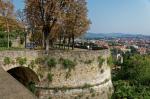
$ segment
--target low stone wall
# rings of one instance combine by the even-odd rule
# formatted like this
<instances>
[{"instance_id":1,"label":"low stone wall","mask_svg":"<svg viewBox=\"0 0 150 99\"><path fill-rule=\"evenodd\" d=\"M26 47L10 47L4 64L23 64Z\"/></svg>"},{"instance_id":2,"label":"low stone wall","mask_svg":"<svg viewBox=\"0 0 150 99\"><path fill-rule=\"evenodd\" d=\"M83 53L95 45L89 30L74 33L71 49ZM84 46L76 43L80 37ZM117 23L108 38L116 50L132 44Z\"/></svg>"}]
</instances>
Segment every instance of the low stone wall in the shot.
<instances>
[{"instance_id":1,"label":"low stone wall","mask_svg":"<svg viewBox=\"0 0 150 99\"><path fill-rule=\"evenodd\" d=\"M86 99L108 99L111 95L113 88L112 89L111 74L111 70L107 63L107 59L110 55L110 54L109 50L95 51L51 51L47 54L46 55L44 51L30 51L26 50L28 51L4 51L0 52L0 60L3 61L4 57L9 57L13 58L22 57L26 57L29 64L29 61L34 60L39 57L43 57L43 56L51 58L55 58L57 62L56 67L49 70L45 65L41 66L35 65L37 66L35 70L38 74L40 77L42 73L42 76L40 80L41 80L37 87L40 91L39 94L40 99L50 99L50 97L53 99L79 99L77 98ZM60 59L68 59L76 63L75 68L70 71L70 76L66 78L67 72L68 74L69 69L64 69L63 64L59 63ZM99 57L103 57L104 61L100 67L99 65L98 57ZM49 73L52 74L52 79L51 83L48 79L48 76L47 76Z\"/></svg>"},{"instance_id":2,"label":"low stone wall","mask_svg":"<svg viewBox=\"0 0 150 99\"><path fill-rule=\"evenodd\" d=\"M74 58L78 58L78 57L86 59L95 57L100 56L104 56L108 57L109 55L109 50L93 51L88 50L82 51L74 51L68 50L70 51L56 50L52 50L48 52L50 53L45 53L45 51L31 50L25 50L21 51L1 51L0 54L0 60L1 62L4 58L5 57L15 58L20 57L27 57L29 60L34 59L41 56L50 56L54 57L53 56L58 58L59 57L63 57Z\"/></svg>"},{"instance_id":3,"label":"low stone wall","mask_svg":"<svg viewBox=\"0 0 150 99\"><path fill-rule=\"evenodd\" d=\"M4 61L2 60L6 57L9 57L13 59L14 59L18 57L27 57L28 60L34 59L38 57L38 54L42 53L42 51L33 51L25 50L23 51L1 51L0 54L0 61Z\"/></svg>"}]
</instances>

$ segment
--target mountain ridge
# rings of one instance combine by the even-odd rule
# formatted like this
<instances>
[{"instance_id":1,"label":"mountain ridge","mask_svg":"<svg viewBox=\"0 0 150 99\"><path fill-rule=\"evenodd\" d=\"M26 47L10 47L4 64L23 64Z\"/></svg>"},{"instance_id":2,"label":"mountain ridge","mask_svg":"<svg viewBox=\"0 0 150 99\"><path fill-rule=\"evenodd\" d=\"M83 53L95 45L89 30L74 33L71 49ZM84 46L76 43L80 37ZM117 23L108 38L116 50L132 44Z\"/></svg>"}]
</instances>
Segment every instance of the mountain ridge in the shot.
<instances>
[{"instance_id":1,"label":"mountain ridge","mask_svg":"<svg viewBox=\"0 0 150 99\"><path fill-rule=\"evenodd\" d=\"M137 38L146 37L150 37L150 35L136 34L122 33L93 33L89 32L85 34L84 37L87 38Z\"/></svg>"}]
</instances>

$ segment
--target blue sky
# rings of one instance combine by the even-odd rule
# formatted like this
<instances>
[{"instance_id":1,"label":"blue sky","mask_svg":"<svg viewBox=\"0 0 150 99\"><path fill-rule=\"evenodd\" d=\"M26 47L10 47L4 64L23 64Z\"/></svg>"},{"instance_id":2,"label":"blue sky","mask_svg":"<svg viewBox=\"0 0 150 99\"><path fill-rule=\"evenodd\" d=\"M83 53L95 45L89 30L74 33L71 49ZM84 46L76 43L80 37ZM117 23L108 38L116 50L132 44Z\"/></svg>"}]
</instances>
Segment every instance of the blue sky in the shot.
<instances>
[{"instance_id":1,"label":"blue sky","mask_svg":"<svg viewBox=\"0 0 150 99\"><path fill-rule=\"evenodd\" d=\"M88 2L88 8L89 12L88 15L90 19L92 22L89 32L100 33L109 33L116 32L127 33L131 33L133 34L138 33L150 35L150 0L87 0ZM16 8L23 8L23 1L25 0L13 0L13 1L16 6Z\"/></svg>"}]
</instances>

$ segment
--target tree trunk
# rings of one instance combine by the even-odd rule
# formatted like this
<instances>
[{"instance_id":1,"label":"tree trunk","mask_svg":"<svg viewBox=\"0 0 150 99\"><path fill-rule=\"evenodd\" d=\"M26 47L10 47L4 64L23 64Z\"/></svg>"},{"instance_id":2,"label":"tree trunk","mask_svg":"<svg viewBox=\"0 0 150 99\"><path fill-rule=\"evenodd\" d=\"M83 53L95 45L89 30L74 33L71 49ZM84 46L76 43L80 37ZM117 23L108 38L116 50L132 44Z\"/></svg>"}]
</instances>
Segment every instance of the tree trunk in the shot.
<instances>
[{"instance_id":1,"label":"tree trunk","mask_svg":"<svg viewBox=\"0 0 150 99\"><path fill-rule=\"evenodd\" d=\"M25 41L24 48L26 48L27 39L27 35L25 25L24 27L24 37Z\"/></svg>"},{"instance_id":2,"label":"tree trunk","mask_svg":"<svg viewBox=\"0 0 150 99\"><path fill-rule=\"evenodd\" d=\"M27 39L27 35L26 31L24 35L25 37L25 45L24 45L26 49Z\"/></svg>"},{"instance_id":3,"label":"tree trunk","mask_svg":"<svg viewBox=\"0 0 150 99\"><path fill-rule=\"evenodd\" d=\"M72 50L74 50L74 34L72 34Z\"/></svg>"},{"instance_id":4,"label":"tree trunk","mask_svg":"<svg viewBox=\"0 0 150 99\"><path fill-rule=\"evenodd\" d=\"M59 43L59 50L61 47L61 42L62 38L60 34Z\"/></svg>"},{"instance_id":5,"label":"tree trunk","mask_svg":"<svg viewBox=\"0 0 150 99\"><path fill-rule=\"evenodd\" d=\"M48 25L44 25L43 28L43 40L42 44L43 42L43 47L46 51L49 50L49 26Z\"/></svg>"},{"instance_id":6,"label":"tree trunk","mask_svg":"<svg viewBox=\"0 0 150 99\"><path fill-rule=\"evenodd\" d=\"M50 51L49 50L49 38L47 38L46 41L46 52Z\"/></svg>"},{"instance_id":7,"label":"tree trunk","mask_svg":"<svg viewBox=\"0 0 150 99\"><path fill-rule=\"evenodd\" d=\"M66 47L66 37L64 37L63 46L65 51Z\"/></svg>"},{"instance_id":8,"label":"tree trunk","mask_svg":"<svg viewBox=\"0 0 150 99\"><path fill-rule=\"evenodd\" d=\"M70 47L70 40L71 40L69 36L68 41L68 51Z\"/></svg>"},{"instance_id":9,"label":"tree trunk","mask_svg":"<svg viewBox=\"0 0 150 99\"><path fill-rule=\"evenodd\" d=\"M10 44L9 40L10 42L9 37L9 30L8 32L8 49L10 45L9 42Z\"/></svg>"},{"instance_id":10,"label":"tree trunk","mask_svg":"<svg viewBox=\"0 0 150 99\"><path fill-rule=\"evenodd\" d=\"M43 31L43 37L42 44L44 50L45 48L45 36Z\"/></svg>"},{"instance_id":11,"label":"tree trunk","mask_svg":"<svg viewBox=\"0 0 150 99\"><path fill-rule=\"evenodd\" d=\"M9 40L10 42L9 38L10 40L9 35L9 30L8 19L6 17L6 22L7 32L8 36L7 34L7 46L9 49L10 44L9 46Z\"/></svg>"}]
</instances>

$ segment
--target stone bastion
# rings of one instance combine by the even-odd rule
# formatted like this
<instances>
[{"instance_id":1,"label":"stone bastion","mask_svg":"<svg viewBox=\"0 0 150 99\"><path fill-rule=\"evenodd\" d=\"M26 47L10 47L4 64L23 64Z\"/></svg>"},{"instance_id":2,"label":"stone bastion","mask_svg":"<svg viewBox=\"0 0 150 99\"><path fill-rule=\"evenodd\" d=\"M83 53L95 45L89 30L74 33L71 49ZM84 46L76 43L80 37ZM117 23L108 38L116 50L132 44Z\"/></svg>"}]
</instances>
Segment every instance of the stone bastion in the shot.
<instances>
[{"instance_id":1,"label":"stone bastion","mask_svg":"<svg viewBox=\"0 0 150 99\"><path fill-rule=\"evenodd\" d=\"M14 68L20 67L24 67L29 68L33 71L34 71L37 76L39 80L36 84L36 87L38 95L40 99L108 99L111 97L113 90L113 86L111 80L111 69L108 63L110 55L110 54L109 50L91 51L90 50L84 51L69 51L53 50L49 51L46 55L44 51L31 51L27 50L25 51L1 51L0 54L0 63L2 67L3 67L5 71L8 71ZM26 63L21 65L17 63L16 59L17 57L21 57L26 58ZM13 64L9 64L5 65L3 61L5 57L9 57L12 61L13 59ZM30 77L35 77L27 71L27 75Z\"/></svg>"}]
</instances>

